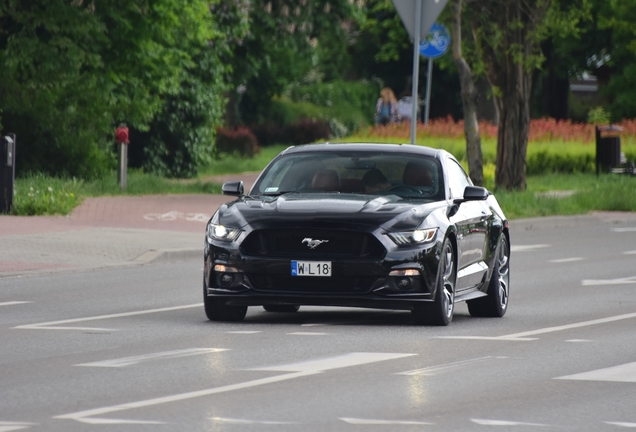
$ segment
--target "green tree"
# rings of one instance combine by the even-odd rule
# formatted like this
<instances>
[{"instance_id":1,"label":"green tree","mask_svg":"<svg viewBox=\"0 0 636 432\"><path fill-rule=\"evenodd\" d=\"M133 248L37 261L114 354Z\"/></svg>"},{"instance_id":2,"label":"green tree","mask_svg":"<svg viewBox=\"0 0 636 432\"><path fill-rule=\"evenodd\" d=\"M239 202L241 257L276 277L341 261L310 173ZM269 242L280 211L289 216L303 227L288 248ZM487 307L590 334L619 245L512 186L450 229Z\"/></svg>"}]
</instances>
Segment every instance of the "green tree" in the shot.
<instances>
[{"instance_id":1,"label":"green tree","mask_svg":"<svg viewBox=\"0 0 636 432\"><path fill-rule=\"evenodd\" d=\"M321 74L337 75L332 68L326 67L321 72L320 67L321 61L326 64L331 59L323 58L335 52L342 62L342 52L335 48L337 40L342 40L344 33L340 24L353 16L358 7L345 0L250 0L247 14L249 33L234 48L234 55L232 61L234 88L247 89L243 95L230 94L232 99L240 99L240 117L237 122L258 122L267 117L271 109L272 98L282 93L288 84L302 80L312 69ZM323 52L316 48L325 40Z\"/></svg>"},{"instance_id":2,"label":"green tree","mask_svg":"<svg viewBox=\"0 0 636 432\"><path fill-rule=\"evenodd\" d=\"M487 77L493 89L495 103L498 113L498 132L495 183L497 187L522 190L526 188L526 158L530 120L530 106L533 71L541 66L544 60L541 50L541 42L556 34L566 34L574 32L578 23L587 13L586 2L562 4L557 0L475 0L469 4L470 18L477 50L484 65Z\"/></svg>"},{"instance_id":3,"label":"green tree","mask_svg":"<svg viewBox=\"0 0 636 432\"><path fill-rule=\"evenodd\" d=\"M108 166L109 146L114 125L121 120L140 129L147 129L154 116L161 109L165 96L178 94L185 69L194 66L193 58L213 35L209 21L208 2L201 0L146 0L97 2L80 0L51 0L36 2L6 0L0 4L0 108L3 112L3 125L18 133L20 146L18 167L23 171L31 170L88 177L101 174Z\"/></svg>"}]
</instances>

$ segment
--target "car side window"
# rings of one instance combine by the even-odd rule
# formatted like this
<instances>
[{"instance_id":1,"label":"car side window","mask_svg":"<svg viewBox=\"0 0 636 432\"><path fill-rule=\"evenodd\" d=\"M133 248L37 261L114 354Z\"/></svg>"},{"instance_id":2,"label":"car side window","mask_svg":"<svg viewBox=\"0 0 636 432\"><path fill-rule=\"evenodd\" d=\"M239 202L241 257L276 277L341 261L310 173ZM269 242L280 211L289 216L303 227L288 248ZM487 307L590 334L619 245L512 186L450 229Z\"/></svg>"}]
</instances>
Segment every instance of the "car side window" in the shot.
<instances>
[{"instance_id":1,"label":"car side window","mask_svg":"<svg viewBox=\"0 0 636 432\"><path fill-rule=\"evenodd\" d=\"M468 176L465 172L463 168L458 163L451 159L448 162L448 173L449 186L451 193L452 198L462 198L466 186L472 185Z\"/></svg>"}]
</instances>

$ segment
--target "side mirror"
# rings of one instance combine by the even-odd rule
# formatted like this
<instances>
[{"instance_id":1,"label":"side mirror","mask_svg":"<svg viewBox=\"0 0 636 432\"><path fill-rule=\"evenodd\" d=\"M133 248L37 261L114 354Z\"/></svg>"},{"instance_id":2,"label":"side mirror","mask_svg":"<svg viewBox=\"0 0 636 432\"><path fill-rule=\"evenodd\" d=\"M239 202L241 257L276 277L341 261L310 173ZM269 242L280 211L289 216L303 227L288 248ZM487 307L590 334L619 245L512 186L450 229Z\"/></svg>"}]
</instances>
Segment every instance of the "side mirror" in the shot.
<instances>
[{"instance_id":1,"label":"side mirror","mask_svg":"<svg viewBox=\"0 0 636 432\"><path fill-rule=\"evenodd\" d=\"M463 198L454 200L454 203L458 204L463 202L472 201L486 200L490 194L486 188L474 186L467 186L464 191Z\"/></svg>"},{"instance_id":2,"label":"side mirror","mask_svg":"<svg viewBox=\"0 0 636 432\"><path fill-rule=\"evenodd\" d=\"M244 186L242 181L233 181L224 183L222 187L222 191L223 195L240 196L244 194Z\"/></svg>"}]
</instances>

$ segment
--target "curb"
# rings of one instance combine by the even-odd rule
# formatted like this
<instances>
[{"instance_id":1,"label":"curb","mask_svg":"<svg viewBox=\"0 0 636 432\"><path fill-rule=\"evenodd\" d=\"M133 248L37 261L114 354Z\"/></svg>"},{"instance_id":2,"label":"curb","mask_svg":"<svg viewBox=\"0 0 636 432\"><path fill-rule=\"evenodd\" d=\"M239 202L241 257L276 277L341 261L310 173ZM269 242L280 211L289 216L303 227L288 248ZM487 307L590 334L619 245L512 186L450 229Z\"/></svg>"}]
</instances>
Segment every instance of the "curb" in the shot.
<instances>
[{"instance_id":1,"label":"curb","mask_svg":"<svg viewBox=\"0 0 636 432\"><path fill-rule=\"evenodd\" d=\"M180 249L168 249L150 250L144 253L131 262L141 264L160 263L165 263L177 261L200 259L202 260L203 256L203 248L193 249L182 248Z\"/></svg>"}]
</instances>

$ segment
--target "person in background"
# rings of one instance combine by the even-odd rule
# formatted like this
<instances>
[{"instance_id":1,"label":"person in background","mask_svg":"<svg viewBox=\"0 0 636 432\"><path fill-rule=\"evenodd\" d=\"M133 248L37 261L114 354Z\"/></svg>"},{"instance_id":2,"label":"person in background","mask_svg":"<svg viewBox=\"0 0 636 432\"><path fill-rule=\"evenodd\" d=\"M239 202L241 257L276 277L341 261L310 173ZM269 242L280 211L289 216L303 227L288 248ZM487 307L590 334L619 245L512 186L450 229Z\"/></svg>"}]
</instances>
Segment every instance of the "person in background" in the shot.
<instances>
[{"instance_id":1,"label":"person in background","mask_svg":"<svg viewBox=\"0 0 636 432\"><path fill-rule=\"evenodd\" d=\"M393 91L388 87L384 87L380 93L380 97L377 102L375 110L375 120L376 124L385 125L389 123L399 121L398 104Z\"/></svg>"}]
</instances>

